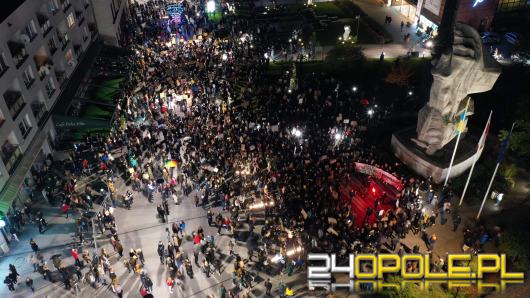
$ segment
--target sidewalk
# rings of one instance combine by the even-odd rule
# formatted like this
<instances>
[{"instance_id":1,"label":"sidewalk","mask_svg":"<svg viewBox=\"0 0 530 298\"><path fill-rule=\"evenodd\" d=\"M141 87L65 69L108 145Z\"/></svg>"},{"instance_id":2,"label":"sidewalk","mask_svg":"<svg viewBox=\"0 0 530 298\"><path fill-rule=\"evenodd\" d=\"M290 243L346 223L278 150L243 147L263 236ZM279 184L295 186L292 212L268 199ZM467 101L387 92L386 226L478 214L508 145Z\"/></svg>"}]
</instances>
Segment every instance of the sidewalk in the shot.
<instances>
[{"instance_id":1,"label":"sidewalk","mask_svg":"<svg viewBox=\"0 0 530 298\"><path fill-rule=\"evenodd\" d=\"M380 23L392 36L393 40L392 44L404 44L404 35L408 33L411 39L408 45L410 47L417 44L421 39L416 34L417 28L415 23L399 12L399 6L394 7L383 5L381 1L371 0L352 0L352 2L358 6L375 21ZM390 16L392 19L392 23L384 25L385 16ZM405 25L402 31L400 25L402 20ZM407 22L414 23L409 27L406 26Z\"/></svg>"}]
</instances>

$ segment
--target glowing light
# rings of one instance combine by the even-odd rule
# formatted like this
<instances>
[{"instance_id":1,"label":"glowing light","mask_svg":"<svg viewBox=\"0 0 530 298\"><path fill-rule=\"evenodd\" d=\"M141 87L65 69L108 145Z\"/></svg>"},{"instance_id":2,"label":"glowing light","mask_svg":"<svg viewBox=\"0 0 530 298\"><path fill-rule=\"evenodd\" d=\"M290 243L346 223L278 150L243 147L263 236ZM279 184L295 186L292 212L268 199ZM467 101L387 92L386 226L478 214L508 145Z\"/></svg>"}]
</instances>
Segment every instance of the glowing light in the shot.
<instances>
[{"instance_id":1,"label":"glowing light","mask_svg":"<svg viewBox=\"0 0 530 298\"><path fill-rule=\"evenodd\" d=\"M414 92L410 91L408 93L409 96L413 95L413 93Z\"/></svg>"},{"instance_id":2,"label":"glowing light","mask_svg":"<svg viewBox=\"0 0 530 298\"><path fill-rule=\"evenodd\" d=\"M0 228L2 228L6 226L6 222L4 220L0 220Z\"/></svg>"},{"instance_id":3,"label":"glowing light","mask_svg":"<svg viewBox=\"0 0 530 298\"><path fill-rule=\"evenodd\" d=\"M293 128L291 132L291 134L295 136L296 137L300 137L302 136L302 132L298 129L297 128Z\"/></svg>"},{"instance_id":4,"label":"glowing light","mask_svg":"<svg viewBox=\"0 0 530 298\"><path fill-rule=\"evenodd\" d=\"M270 58L269 57L268 53L264 53L264 58L266 59Z\"/></svg>"},{"instance_id":5,"label":"glowing light","mask_svg":"<svg viewBox=\"0 0 530 298\"><path fill-rule=\"evenodd\" d=\"M357 86L353 86L352 89L354 92L357 92L358 89Z\"/></svg>"},{"instance_id":6,"label":"glowing light","mask_svg":"<svg viewBox=\"0 0 530 298\"><path fill-rule=\"evenodd\" d=\"M225 53L223 53L222 56L222 60L225 61L228 59L228 55Z\"/></svg>"},{"instance_id":7,"label":"glowing light","mask_svg":"<svg viewBox=\"0 0 530 298\"><path fill-rule=\"evenodd\" d=\"M338 141L342 138L342 134L339 132L338 132L334 134L334 137L336 141Z\"/></svg>"},{"instance_id":8,"label":"glowing light","mask_svg":"<svg viewBox=\"0 0 530 298\"><path fill-rule=\"evenodd\" d=\"M215 2L211 0L207 2L207 4L206 9L207 13L213 13L215 10Z\"/></svg>"},{"instance_id":9,"label":"glowing light","mask_svg":"<svg viewBox=\"0 0 530 298\"><path fill-rule=\"evenodd\" d=\"M376 192L376 191L375 187L372 187L372 193L375 194Z\"/></svg>"},{"instance_id":10,"label":"glowing light","mask_svg":"<svg viewBox=\"0 0 530 298\"><path fill-rule=\"evenodd\" d=\"M430 40L426 42L425 45L427 48L432 48L433 44L434 43Z\"/></svg>"},{"instance_id":11,"label":"glowing light","mask_svg":"<svg viewBox=\"0 0 530 298\"><path fill-rule=\"evenodd\" d=\"M473 7L475 7L479 4L483 2L485 0L475 0L474 5L473 3Z\"/></svg>"},{"instance_id":12,"label":"glowing light","mask_svg":"<svg viewBox=\"0 0 530 298\"><path fill-rule=\"evenodd\" d=\"M367 112L368 115L371 116L375 113L374 112L372 109L369 109Z\"/></svg>"}]
</instances>

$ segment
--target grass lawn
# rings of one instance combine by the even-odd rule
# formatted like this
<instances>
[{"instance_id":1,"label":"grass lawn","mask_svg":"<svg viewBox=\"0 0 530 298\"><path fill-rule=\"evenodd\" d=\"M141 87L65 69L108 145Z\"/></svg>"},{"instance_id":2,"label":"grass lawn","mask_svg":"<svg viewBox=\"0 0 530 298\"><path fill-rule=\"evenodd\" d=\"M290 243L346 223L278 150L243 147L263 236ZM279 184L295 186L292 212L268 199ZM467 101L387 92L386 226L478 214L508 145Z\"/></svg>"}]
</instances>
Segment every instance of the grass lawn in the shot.
<instances>
[{"instance_id":1,"label":"grass lawn","mask_svg":"<svg viewBox=\"0 0 530 298\"><path fill-rule=\"evenodd\" d=\"M392 36L387 32L385 28L365 14L360 8L350 1L335 1L318 3L313 9L317 16L324 16L338 18L338 21L327 22L327 27L317 29L317 39L321 45L336 45L338 37L342 35L344 25L350 25L351 31L351 36L355 36L357 32L357 20L354 18L360 14L359 31L359 42L367 44L381 43L383 37L386 44L392 41ZM300 5L292 5L297 7Z\"/></svg>"}]
</instances>

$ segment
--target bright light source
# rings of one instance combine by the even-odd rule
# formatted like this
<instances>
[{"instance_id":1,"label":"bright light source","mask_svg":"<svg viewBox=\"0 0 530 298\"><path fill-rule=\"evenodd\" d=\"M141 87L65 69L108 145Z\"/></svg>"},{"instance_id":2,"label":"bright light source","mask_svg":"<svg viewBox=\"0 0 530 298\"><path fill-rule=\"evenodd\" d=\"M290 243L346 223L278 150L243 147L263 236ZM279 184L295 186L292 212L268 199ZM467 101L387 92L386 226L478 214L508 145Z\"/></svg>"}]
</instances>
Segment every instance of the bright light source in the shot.
<instances>
[{"instance_id":1,"label":"bright light source","mask_svg":"<svg viewBox=\"0 0 530 298\"><path fill-rule=\"evenodd\" d=\"M408 93L409 96L413 95L413 93L414 92L410 91Z\"/></svg>"},{"instance_id":2,"label":"bright light source","mask_svg":"<svg viewBox=\"0 0 530 298\"><path fill-rule=\"evenodd\" d=\"M376 191L375 187L372 187L372 193L375 194L376 192Z\"/></svg>"},{"instance_id":3,"label":"bright light source","mask_svg":"<svg viewBox=\"0 0 530 298\"><path fill-rule=\"evenodd\" d=\"M200 17L200 12L197 12L196 15L198 17Z\"/></svg>"},{"instance_id":4,"label":"bright light source","mask_svg":"<svg viewBox=\"0 0 530 298\"><path fill-rule=\"evenodd\" d=\"M215 1L214 1L211 0L207 2L207 4L206 9L207 13L213 13L215 10Z\"/></svg>"},{"instance_id":5,"label":"bright light source","mask_svg":"<svg viewBox=\"0 0 530 298\"><path fill-rule=\"evenodd\" d=\"M264 58L266 59L270 58L269 57L268 53L264 53Z\"/></svg>"},{"instance_id":6,"label":"bright light source","mask_svg":"<svg viewBox=\"0 0 530 298\"><path fill-rule=\"evenodd\" d=\"M355 93L358 89L357 86L353 86L352 89Z\"/></svg>"},{"instance_id":7,"label":"bright light source","mask_svg":"<svg viewBox=\"0 0 530 298\"><path fill-rule=\"evenodd\" d=\"M302 132L298 129L297 128L293 128L291 132L293 136L294 135L296 137L300 137L302 136Z\"/></svg>"},{"instance_id":8,"label":"bright light source","mask_svg":"<svg viewBox=\"0 0 530 298\"><path fill-rule=\"evenodd\" d=\"M433 44L434 43L430 40L426 42L425 45L427 48L432 48Z\"/></svg>"},{"instance_id":9,"label":"bright light source","mask_svg":"<svg viewBox=\"0 0 530 298\"><path fill-rule=\"evenodd\" d=\"M339 132L338 132L334 134L334 137L336 141L338 141L342 138L342 134Z\"/></svg>"},{"instance_id":10,"label":"bright light source","mask_svg":"<svg viewBox=\"0 0 530 298\"><path fill-rule=\"evenodd\" d=\"M0 220L0 228L2 228L6 226L6 222L4 220Z\"/></svg>"},{"instance_id":11,"label":"bright light source","mask_svg":"<svg viewBox=\"0 0 530 298\"><path fill-rule=\"evenodd\" d=\"M371 109L370 108L367 112L369 116L372 116L374 113L375 112Z\"/></svg>"},{"instance_id":12,"label":"bright light source","mask_svg":"<svg viewBox=\"0 0 530 298\"><path fill-rule=\"evenodd\" d=\"M222 60L225 61L226 61L228 57L226 53L223 53L222 56Z\"/></svg>"}]
</instances>

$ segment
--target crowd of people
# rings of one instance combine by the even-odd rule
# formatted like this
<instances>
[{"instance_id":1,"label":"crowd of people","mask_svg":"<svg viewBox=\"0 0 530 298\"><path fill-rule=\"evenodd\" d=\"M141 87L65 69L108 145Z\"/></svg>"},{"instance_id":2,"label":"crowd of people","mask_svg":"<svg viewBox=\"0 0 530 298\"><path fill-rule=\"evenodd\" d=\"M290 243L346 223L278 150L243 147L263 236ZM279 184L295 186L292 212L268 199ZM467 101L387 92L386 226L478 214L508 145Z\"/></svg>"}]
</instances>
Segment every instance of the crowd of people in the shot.
<instances>
[{"instance_id":1,"label":"crowd of people","mask_svg":"<svg viewBox=\"0 0 530 298\"><path fill-rule=\"evenodd\" d=\"M436 235L426 234L425 228L436 223L438 217L443 225L451 215L455 232L462 221L451 206L452 193L447 187L438 198L429 179L405 176L406 170L392 158L382 156L366 137L377 115L369 114L354 90L326 73L303 73L295 65L282 75L267 74L269 42L273 33L268 26L246 18L226 17L214 28L203 11L205 2L197 5L185 2L184 25L168 21L164 0L132 5L134 19L130 22L128 45L134 53L130 60L132 68L112 131L109 135L91 135L81 144L76 144L71 156L71 167L63 179L47 175L54 161L50 155L41 171L35 173L36 187L49 204L60 206L60 211L67 217L70 209L76 210L77 242L83 246L81 253L72 248L73 267L67 267L58 255L53 261L65 288L79 291L82 281L95 288L106 284L120 298L124 291L105 247L93 253L84 247L95 244L84 237L91 225L107 238L120 261L130 274L137 274L141 282L140 294L145 298L153 293L153 282L146 269L142 248L130 247L121 242L113 212L117 207L134 208L134 201L145 198L157 206L156 213L162 223L169 222L170 203L178 204L185 199L192 200L197 208L205 208L209 226L217 227L217 235L209 234L201 228L189 231L184 220L161 225L168 235L156 245L160 263L167 268L165 281L170 294L177 287L184 289L187 279L193 279L197 271L209 278L228 270L232 275L233 287L225 283L219 286L219 297L249 296L257 271L272 276L289 276L305 268L304 256L308 252L338 252L342 259L350 253L390 251L402 253L409 252L399 241L410 232L421 235L431 253L435 249ZM381 168L399 178L403 187L392 194L379 189L377 194L351 186L354 179L367 188L373 178L356 172L355 161ZM41 213L28 204L15 215L14 226L21 225L26 217L38 223L40 233L45 233L46 223ZM50 270L37 245L33 241L30 262L47 280L57 278ZM229 237L228 252L232 264L223 264L215 241L221 237ZM77 188L78 179L97 176L104 184L103 189ZM480 251L486 231L466 233L468 246ZM276 291L280 297L293 295L293 291L281 278ZM5 282L12 291L19 276L13 265ZM246 242L248 254L237 250L237 240ZM267 294L272 295L272 282L268 278L264 283ZM184 242L194 242L191 252L182 248ZM120 178L125 182L125 191L118 191ZM361 209L354 206L362 201L368 207ZM25 282L32 289L33 280ZM419 245L411 250L419 252Z\"/></svg>"}]
</instances>

